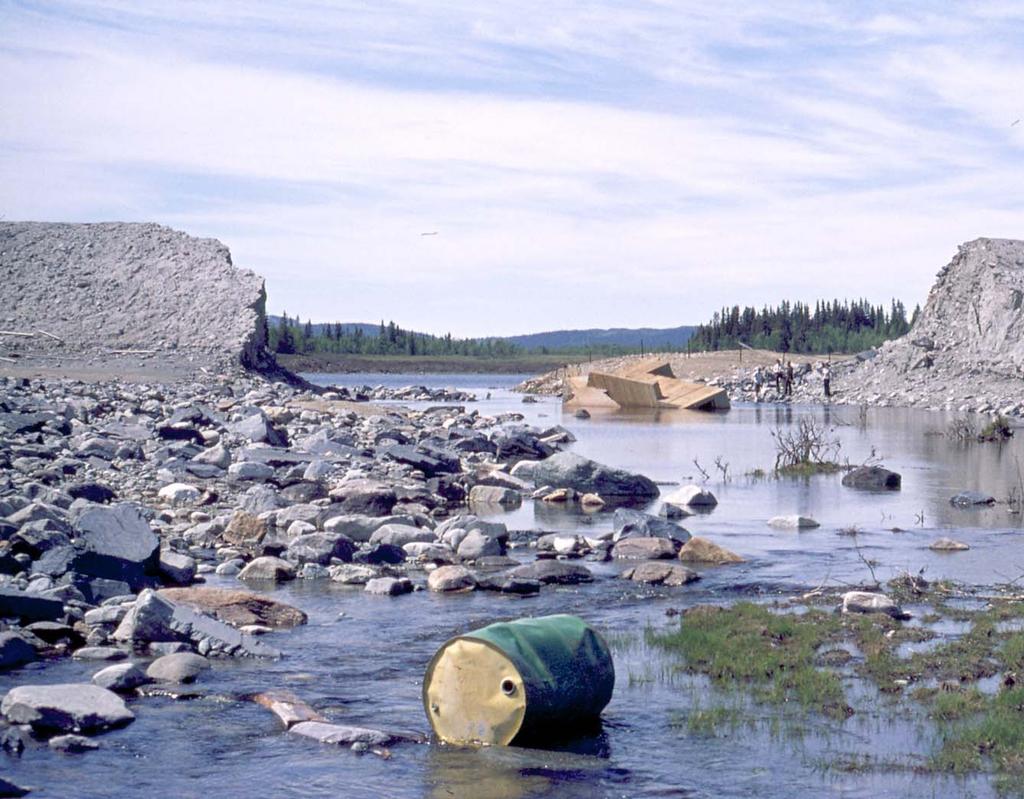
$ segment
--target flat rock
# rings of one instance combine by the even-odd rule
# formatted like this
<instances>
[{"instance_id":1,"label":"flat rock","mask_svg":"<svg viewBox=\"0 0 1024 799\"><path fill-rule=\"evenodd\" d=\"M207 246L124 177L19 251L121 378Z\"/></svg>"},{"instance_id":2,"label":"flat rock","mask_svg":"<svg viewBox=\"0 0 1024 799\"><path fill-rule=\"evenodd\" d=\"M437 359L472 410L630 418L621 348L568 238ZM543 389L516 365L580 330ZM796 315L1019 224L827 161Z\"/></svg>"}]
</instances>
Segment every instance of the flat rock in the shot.
<instances>
[{"instance_id":1,"label":"flat rock","mask_svg":"<svg viewBox=\"0 0 1024 799\"><path fill-rule=\"evenodd\" d=\"M327 744L348 745L355 743L362 743L374 746L383 746L391 743L395 740L394 736L381 731L352 726L340 725L316 721L304 721L291 726L289 732Z\"/></svg>"},{"instance_id":2,"label":"flat rock","mask_svg":"<svg viewBox=\"0 0 1024 799\"><path fill-rule=\"evenodd\" d=\"M192 644L201 655L275 658L281 655L277 650L209 615L201 613L186 605L176 603L147 588L140 594L113 634L114 640L139 644L153 642L182 642Z\"/></svg>"},{"instance_id":3,"label":"flat rock","mask_svg":"<svg viewBox=\"0 0 1024 799\"><path fill-rule=\"evenodd\" d=\"M543 584L575 584L593 581L593 576L587 568L578 564L557 560L537 560L533 562L517 567L511 573L512 577L529 580L535 580Z\"/></svg>"},{"instance_id":4,"label":"flat rock","mask_svg":"<svg viewBox=\"0 0 1024 799\"><path fill-rule=\"evenodd\" d=\"M261 625L276 629L287 629L307 623L307 615L297 608L264 595L246 591L199 586L195 587L161 589L158 594L176 603L186 605L216 618L237 628L248 625Z\"/></svg>"},{"instance_id":5,"label":"flat rock","mask_svg":"<svg viewBox=\"0 0 1024 799\"><path fill-rule=\"evenodd\" d=\"M174 507L181 507L195 504L199 499L201 495L200 489L195 486L184 483L172 483L161 488L158 492L158 498L170 505Z\"/></svg>"},{"instance_id":6,"label":"flat rock","mask_svg":"<svg viewBox=\"0 0 1024 799\"><path fill-rule=\"evenodd\" d=\"M64 613L63 604L60 600L36 595L7 586L0 586L0 618L18 618L24 621L52 621L61 617Z\"/></svg>"},{"instance_id":7,"label":"flat rock","mask_svg":"<svg viewBox=\"0 0 1024 799\"><path fill-rule=\"evenodd\" d=\"M286 729L290 729L297 724L305 722L319 722L324 723L328 721L309 705L294 694L288 691L276 690L261 693L254 696L252 700L259 705L268 709L277 716Z\"/></svg>"},{"instance_id":8,"label":"flat rock","mask_svg":"<svg viewBox=\"0 0 1024 799\"><path fill-rule=\"evenodd\" d=\"M522 495L520 491L505 487L485 485L476 485L471 489L468 500L470 505L496 506L506 508L515 508L522 504Z\"/></svg>"},{"instance_id":9,"label":"flat rock","mask_svg":"<svg viewBox=\"0 0 1024 799\"><path fill-rule=\"evenodd\" d=\"M39 731L95 732L129 724L135 717L117 694L95 685L83 683L74 684L24 685L11 689L0 703L0 712L11 724L28 724Z\"/></svg>"},{"instance_id":10,"label":"flat rock","mask_svg":"<svg viewBox=\"0 0 1024 799\"><path fill-rule=\"evenodd\" d=\"M967 544L947 537L943 537L931 543L929 546L930 550L947 552L956 551L967 551L971 547Z\"/></svg>"},{"instance_id":11,"label":"flat rock","mask_svg":"<svg viewBox=\"0 0 1024 799\"><path fill-rule=\"evenodd\" d=\"M68 753L81 753L87 751L94 750L99 748L99 744L92 740L83 736L70 734L52 737L48 742L48 746L53 750Z\"/></svg>"},{"instance_id":12,"label":"flat rock","mask_svg":"<svg viewBox=\"0 0 1024 799\"><path fill-rule=\"evenodd\" d=\"M159 540L136 506L127 503L111 506L96 506L85 509L77 518L74 524L77 534L75 544L77 552L70 569L89 576L126 582L134 589L144 586L147 575L156 574L159 560Z\"/></svg>"},{"instance_id":13,"label":"flat rock","mask_svg":"<svg viewBox=\"0 0 1024 799\"><path fill-rule=\"evenodd\" d=\"M694 536L681 547L678 556L680 561L718 565L744 562L744 558L724 548L705 538Z\"/></svg>"},{"instance_id":14,"label":"flat rock","mask_svg":"<svg viewBox=\"0 0 1024 799\"><path fill-rule=\"evenodd\" d=\"M116 647L104 646L92 646L79 648L73 654L73 658L77 660L87 660L92 661L115 662L128 659L128 653L122 649Z\"/></svg>"},{"instance_id":15,"label":"flat rock","mask_svg":"<svg viewBox=\"0 0 1024 799\"><path fill-rule=\"evenodd\" d=\"M631 537L644 538L669 538L684 542L688 540L690 536L689 532L680 526L669 520L627 508L619 508L614 512L612 521L613 527L613 541L617 542L622 539Z\"/></svg>"},{"instance_id":16,"label":"flat rock","mask_svg":"<svg viewBox=\"0 0 1024 799\"><path fill-rule=\"evenodd\" d=\"M0 797L22 797L30 794L30 789L24 788L1 777L0 778Z\"/></svg>"},{"instance_id":17,"label":"flat rock","mask_svg":"<svg viewBox=\"0 0 1024 799\"><path fill-rule=\"evenodd\" d=\"M680 547L679 543L667 538L650 537L644 538L633 537L620 539L612 549L612 558L619 560L642 560L675 559Z\"/></svg>"},{"instance_id":18,"label":"flat rock","mask_svg":"<svg viewBox=\"0 0 1024 799\"><path fill-rule=\"evenodd\" d=\"M161 550L158 567L160 575L168 582L177 585L187 585L192 582L195 577L197 566L196 560L190 556L169 550Z\"/></svg>"},{"instance_id":19,"label":"flat rock","mask_svg":"<svg viewBox=\"0 0 1024 799\"><path fill-rule=\"evenodd\" d=\"M699 579L699 575L681 564L649 561L637 565L626 570L621 574L621 578L648 584L671 586L680 586Z\"/></svg>"},{"instance_id":20,"label":"flat rock","mask_svg":"<svg viewBox=\"0 0 1024 799\"><path fill-rule=\"evenodd\" d=\"M768 526L778 529L810 529L820 527L820 523L812 518L793 514L772 517L768 522Z\"/></svg>"},{"instance_id":21,"label":"flat rock","mask_svg":"<svg viewBox=\"0 0 1024 799\"><path fill-rule=\"evenodd\" d=\"M976 491L962 491L950 498L950 504L956 507L967 508L994 504L996 500L990 495Z\"/></svg>"}]
</instances>

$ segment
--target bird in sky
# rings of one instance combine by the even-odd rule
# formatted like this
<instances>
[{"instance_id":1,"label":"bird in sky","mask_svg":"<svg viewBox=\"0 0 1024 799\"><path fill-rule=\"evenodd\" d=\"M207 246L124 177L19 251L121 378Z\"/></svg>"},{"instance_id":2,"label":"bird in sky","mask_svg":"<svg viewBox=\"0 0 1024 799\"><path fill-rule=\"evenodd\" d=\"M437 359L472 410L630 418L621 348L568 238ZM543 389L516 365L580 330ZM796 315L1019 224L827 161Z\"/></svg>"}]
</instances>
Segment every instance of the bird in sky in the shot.
<instances>
[{"instance_id":1,"label":"bird in sky","mask_svg":"<svg viewBox=\"0 0 1024 799\"><path fill-rule=\"evenodd\" d=\"M435 232L424 232L419 235L423 236L434 236L438 235L438 231L433 231Z\"/></svg>"},{"instance_id":2,"label":"bird in sky","mask_svg":"<svg viewBox=\"0 0 1024 799\"><path fill-rule=\"evenodd\" d=\"M1019 117L1018 119L1011 123L1010 127L1013 127L1017 125L1020 121Z\"/></svg>"}]
</instances>

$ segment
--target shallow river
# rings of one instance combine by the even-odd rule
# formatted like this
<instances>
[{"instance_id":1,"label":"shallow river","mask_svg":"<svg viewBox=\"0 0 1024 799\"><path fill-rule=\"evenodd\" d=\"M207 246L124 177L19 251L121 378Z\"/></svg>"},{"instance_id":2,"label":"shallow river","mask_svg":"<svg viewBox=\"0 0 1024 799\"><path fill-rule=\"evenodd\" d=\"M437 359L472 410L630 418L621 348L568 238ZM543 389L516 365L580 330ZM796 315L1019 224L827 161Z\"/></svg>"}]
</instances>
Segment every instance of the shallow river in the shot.
<instances>
[{"instance_id":1,"label":"shallow river","mask_svg":"<svg viewBox=\"0 0 1024 799\"><path fill-rule=\"evenodd\" d=\"M706 536L749 559L743 565L701 569L703 580L678 589L643 588L611 579L619 567L587 563L599 578L589 586L544 589L538 597L512 598L487 592L442 597L425 591L389 600L323 581L287 584L273 594L309 613L309 625L268 638L287 654L280 662L220 662L198 685L201 696L188 701L148 698L131 702L138 718L130 727L100 737L101 750L74 757L33 749L20 759L0 755L0 773L37 790L33 795L69 797L153 796L184 797L320 796L515 799L530 797L841 797L994 795L985 777L955 780L914 772L931 743L920 717L883 713L877 696L866 697L846 722L753 707L751 721L707 735L688 728L687 713L713 703L716 693L701 680L681 674L644 642L644 630L674 624L665 610L742 598L784 598L822 583L853 583L871 578L863 559L871 560L881 580L904 569L981 585L1008 582L1024 574L1023 533L1005 503L969 512L950 507L949 496L962 489L980 489L1004 501L1018 483L1022 443L958 446L942 435L950 419L921 411L871 410L863 417L857 408L738 406L725 413L618 413L577 420L550 397L528 405L510 391L516 376L313 375L321 384L430 384L475 390L481 400L471 406L486 414L517 410L537 425L563 424L579 438L572 448L585 456L643 473L665 485L702 481L695 460L711 475L706 482L721 503L712 513L684 520L690 532ZM334 722L427 732L420 696L422 674L430 656L450 636L499 620L561 612L577 613L602 630L612 646L618 681L600 733L547 751L512 748L479 750L409 744L395 746L390 761L286 736L271 713L239 697L271 688L289 687ZM902 492L862 494L841 486L839 475L776 480L749 476L757 468L769 473L776 457L771 432L811 413L841 441L840 458L859 464L874 453L904 477ZM610 514L581 515L527 501L520 509L496 516L514 530L595 530L610 526ZM18 683L86 681L98 667L67 661L0 676L0 693ZM813 516L822 527L802 533L772 530L765 523L771 516L794 513ZM861 756L900 760L893 769L833 769L828 764ZM943 534L970 543L971 551L940 555L926 547ZM212 585L238 586L236 581L212 578ZM517 549L512 555L529 560L529 550Z\"/></svg>"}]
</instances>

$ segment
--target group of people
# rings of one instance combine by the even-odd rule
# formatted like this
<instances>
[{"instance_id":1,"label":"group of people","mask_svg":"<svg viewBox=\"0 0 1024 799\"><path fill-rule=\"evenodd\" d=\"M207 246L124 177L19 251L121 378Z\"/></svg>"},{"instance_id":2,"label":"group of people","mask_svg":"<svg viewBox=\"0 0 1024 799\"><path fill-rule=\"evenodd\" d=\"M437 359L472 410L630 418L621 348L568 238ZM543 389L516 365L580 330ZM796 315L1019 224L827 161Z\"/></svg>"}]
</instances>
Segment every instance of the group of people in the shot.
<instances>
[{"instance_id":1,"label":"group of people","mask_svg":"<svg viewBox=\"0 0 1024 799\"><path fill-rule=\"evenodd\" d=\"M759 400L762 387L769 381L773 379L776 393L785 397L792 396L793 385L797 376L802 377L805 372L802 369L799 373L795 371L791 360L784 361L780 356L769 372L765 367L759 366L755 369L753 377L754 381L755 397ZM814 371L820 372L822 380L824 397L827 399L831 397L831 370L829 362L820 362L814 367Z\"/></svg>"}]
</instances>

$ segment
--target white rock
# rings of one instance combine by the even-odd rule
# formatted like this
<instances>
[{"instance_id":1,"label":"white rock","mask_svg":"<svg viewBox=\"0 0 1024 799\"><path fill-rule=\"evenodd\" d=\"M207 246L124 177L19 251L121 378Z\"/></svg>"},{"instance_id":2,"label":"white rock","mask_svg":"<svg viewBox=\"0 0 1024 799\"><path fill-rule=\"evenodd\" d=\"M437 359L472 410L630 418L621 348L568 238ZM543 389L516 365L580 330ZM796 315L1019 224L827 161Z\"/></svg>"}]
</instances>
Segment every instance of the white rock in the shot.
<instances>
[{"instance_id":1,"label":"white rock","mask_svg":"<svg viewBox=\"0 0 1024 799\"><path fill-rule=\"evenodd\" d=\"M768 525L774 528L781 529L808 529L820 527L820 523L812 518L793 514L795 515L785 515L773 517L768 521Z\"/></svg>"},{"instance_id":2,"label":"white rock","mask_svg":"<svg viewBox=\"0 0 1024 799\"><path fill-rule=\"evenodd\" d=\"M161 488L158 492L158 498L175 507L178 507L194 503L198 500L201 494L200 489L195 486L184 483L172 483Z\"/></svg>"}]
</instances>

